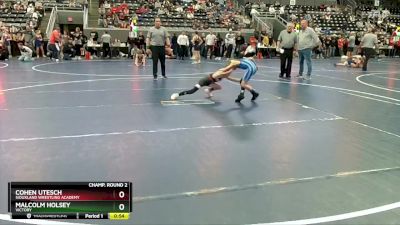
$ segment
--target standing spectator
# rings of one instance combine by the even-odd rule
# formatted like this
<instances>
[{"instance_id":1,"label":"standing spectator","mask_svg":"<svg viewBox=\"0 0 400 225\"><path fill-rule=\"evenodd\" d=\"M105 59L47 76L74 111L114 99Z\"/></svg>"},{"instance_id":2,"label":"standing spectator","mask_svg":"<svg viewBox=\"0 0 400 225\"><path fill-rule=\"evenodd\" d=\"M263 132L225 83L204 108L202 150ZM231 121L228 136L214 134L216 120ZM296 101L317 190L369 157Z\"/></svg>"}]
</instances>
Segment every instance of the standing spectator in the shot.
<instances>
[{"instance_id":1,"label":"standing spectator","mask_svg":"<svg viewBox=\"0 0 400 225\"><path fill-rule=\"evenodd\" d=\"M345 35L341 35L339 39L338 40L338 47L340 56L343 56L344 55L344 51L343 50L345 41L344 36Z\"/></svg>"},{"instance_id":2,"label":"standing spectator","mask_svg":"<svg viewBox=\"0 0 400 225\"><path fill-rule=\"evenodd\" d=\"M146 45L145 41L146 42L143 32L141 32L143 31L139 32L138 41L138 48L141 49L145 49L145 43Z\"/></svg>"},{"instance_id":3,"label":"standing spectator","mask_svg":"<svg viewBox=\"0 0 400 225\"><path fill-rule=\"evenodd\" d=\"M392 58L396 55L394 54L395 52L395 48L394 37L396 34L397 33L393 32L392 36L389 37L389 44L388 46L389 50L388 57L392 57Z\"/></svg>"},{"instance_id":4,"label":"standing spectator","mask_svg":"<svg viewBox=\"0 0 400 225\"><path fill-rule=\"evenodd\" d=\"M171 45L172 45L171 47L173 51L173 55L177 55L178 48L177 37L176 33L174 33L171 39Z\"/></svg>"},{"instance_id":5,"label":"standing spectator","mask_svg":"<svg viewBox=\"0 0 400 225\"><path fill-rule=\"evenodd\" d=\"M102 57L104 58L108 56L109 55L110 60L111 58L111 35L107 32L109 31L105 31L105 32L101 37L102 46L103 50L103 55Z\"/></svg>"},{"instance_id":6,"label":"standing spectator","mask_svg":"<svg viewBox=\"0 0 400 225\"><path fill-rule=\"evenodd\" d=\"M42 53L43 58L44 56L43 41L43 37L42 37L40 29L36 31L35 38L35 46L37 58L38 58L40 57L40 53Z\"/></svg>"},{"instance_id":7,"label":"standing spectator","mask_svg":"<svg viewBox=\"0 0 400 225\"><path fill-rule=\"evenodd\" d=\"M210 32L206 37L206 42L207 50L206 57L209 53L210 57L211 60L212 58L213 53L214 55L214 49L215 43L217 38L216 38L215 34L212 34L214 33L210 31Z\"/></svg>"},{"instance_id":8,"label":"standing spectator","mask_svg":"<svg viewBox=\"0 0 400 225\"><path fill-rule=\"evenodd\" d=\"M379 48L378 47L378 39L376 34L375 33L375 29L371 29L368 33L364 35L361 41L361 47L365 56L365 62L364 62L362 70L365 71L367 71L367 66L369 59L374 57ZM374 48L375 46L375 50Z\"/></svg>"},{"instance_id":9,"label":"standing spectator","mask_svg":"<svg viewBox=\"0 0 400 225\"><path fill-rule=\"evenodd\" d=\"M60 28L58 27L56 27L53 31L50 37L49 41L49 45L48 47L50 51L50 58L51 60L55 59L57 63L58 61L59 63L59 55L61 38L60 37Z\"/></svg>"},{"instance_id":10,"label":"standing spectator","mask_svg":"<svg viewBox=\"0 0 400 225\"><path fill-rule=\"evenodd\" d=\"M135 38L131 36L133 35L128 34L127 42L128 46L128 58L134 59L134 55L130 53L133 51L132 50L135 46Z\"/></svg>"},{"instance_id":11,"label":"standing spectator","mask_svg":"<svg viewBox=\"0 0 400 225\"><path fill-rule=\"evenodd\" d=\"M153 74L154 80L157 80L158 62L160 60L162 73L163 78L167 78L165 72L165 45L170 46L169 35L167 31L164 27L161 26L161 20L158 16L155 19L155 26L150 28L149 32L147 34L147 43L146 45L148 50L151 51L153 63Z\"/></svg>"},{"instance_id":12,"label":"standing spectator","mask_svg":"<svg viewBox=\"0 0 400 225\"><path fill-rule=\"evenodd\" d=\"M293 55L293 51L296 51L297 37L297 36L293 30L294 26L291 22L287 24L287 29L282 31L281 32L278 38L277 47L279 49L283 49L283 54L281 50L281 54L280 56L281 64L281 71L279 75L280 78L283 78L284 74L286 74L286 78L290 78L291 76L291 70Z\"/></svg>"},{"instance_id":13,"label":"standing spectator","mask_svg":"<svg viewBox=\"0 0 400 225\"><path fill-rule=\"evenodd\" d=\"M334 35L331 39L331 43L329 47L330 49L331 57L335 57L336 55L336 51L337 41L335 36Z\"/></svg>"},{"instance_id":14,"label":"standing spectator","mask_svg":"<svg viewBox=\"0 0 400 225\"><path fill-rule=\"evenodd\" d=\"M192 64L197 64L201 63L201 58L200 53L202 41L201 37L199 36L197 31L195 31L195 35L194 33L192 40L193 48L193 56L194 60Z\"/></svg>"},{"instance_id":15,"label":"standing spectator","mask_svg":"<svg viewBox=\"0 0 400 225\"><path fill-rule=\"evenodd\" d=\"M221 60L221 56L223 55L221 52L223 44L223 39L220 34L219 32L216 37L216 41L214 51L216 59L215 57L216 60Z\"/></svg>"},{"instance_id":16,"label":"standing spectator","mask_svg":"<svg viewBox=\"0 0 400 225\"><path fill-rule=\"evenodd\" d=\"M34 47L34 37L36 33L37 32L34 32L30 26L26 26L26 29L24 33L24 44L25 42L27 46L30 47L30 46Z\"/></svg>"},{"instance_id":17,"label":"standing spectator","mask_svg":"<svg viewBox=\"0 0 400 225\"><path fill-rule=\"evenodd\" d=\"M356 37L354 32L351 32L350 35L348 42L347 56L349 60L352 59L352 56L355 46Z\"/></svg>"},{"instance_id":18,"label":"standing spectator","mask_svg":"<svg viewBox=\"0 0 400 225\"><path fill-rule=\"evenodd\" d=\"M200 51L200 55L205 58L207 58L207 53L206 44L205 40L206 42L206 37L205 33L202 33L201 38ZM202 30L204 29L202 28L201 28Z\"/></svg>"},{"instance_id":19,"label":"standing spectator","mask_svg":"<svg viewBox=\"0 0 400 225\"><path fill-rule=\"evenodd\" d=\"M189 41L188 37L185 32L183 32L178 36L177 41L178 46L179 44L179 56L178 54L179 59L184 60L184 58L187 54L189 45Z\"/></svg>"},{"instance_id":20,"label":"standing spectator","mask_svg":"<svg viewBox=\"0 0 400 225\"><path fill-rule=\"evenodd\" d=\"M4 60L8 60L9 56L7 49L6 50L3 46L3 43L0 43L0 60L2 61Z\"/></svg>"},{"instance_id":21,"label":"standing spectator","mask_svg":"<svg viewBox=\"0 0 400 225\"><path fill-rule=\"evenodd\" d=\"M325 56L326 58L330 58L331 56L330 48L331 42L331 38L330 36L326 36L325 39Z\"/></svg>"},{"instance_id":22,"label":"standing spectator","mask_svg":"<svg viewBox=\"0 0 400 225\"><path fill-rule=\"evenodd\" d=\"M231 28L227 34L226 33L225 40L225 44L227 49L226 52L226 58L231 58L233 47L235 43L235 35L232 31L232 29Z\"/></svg>"},{"instance_id":23,"label":"standing spectator","mask_svg":"<svg viewBox=\"0 0 400 225\"><path fill-rule=\"evenodd\" d=\"M317 46L321 44L319 39L317 35L312 28L308 27L308 23L306 20L302 20L301 23L301 29L299 33L298 40L298 44L300 63L300 68L298 77L303 78L304 64L304 60L306 60L308 71L307 70L307 75L304 79L308 80L311 79L312 66L311 59L312 49L316 46Z\"/></svg>"},{"instance_id":24,"label":"standing spectator","mask_svg":"<svg viewBox=\"0 0 400 225\"><path fill-rule=\"evenodd\" d=\"M239 58L239 56L242 50L243 45L245 44L245 40L242 34L240 33L242 32L238 32L238 33L235 39L235 46L236 44L235 51L236 57Z\"/></svg>"}]
</instances>

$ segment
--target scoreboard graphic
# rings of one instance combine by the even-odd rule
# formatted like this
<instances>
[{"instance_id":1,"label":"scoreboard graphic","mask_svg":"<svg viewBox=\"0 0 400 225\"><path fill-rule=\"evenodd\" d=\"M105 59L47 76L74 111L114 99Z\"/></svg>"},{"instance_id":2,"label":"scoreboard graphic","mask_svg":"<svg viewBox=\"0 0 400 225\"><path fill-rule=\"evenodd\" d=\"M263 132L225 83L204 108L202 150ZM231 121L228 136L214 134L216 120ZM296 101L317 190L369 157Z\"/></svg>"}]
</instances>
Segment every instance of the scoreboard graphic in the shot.
<instances>
[{"instance_id":1,"label":"scoreboard graphic","mask_svg":"<svg viewBox=\"0 0 400 225\"><path fill-rule=\"evenodd\" d=\"M129 219L129 216L132 211L132 182L10 182L8 185L8 211L11 215L11 219L100 219L123 220Z\"/></svg>"}]
</instances>

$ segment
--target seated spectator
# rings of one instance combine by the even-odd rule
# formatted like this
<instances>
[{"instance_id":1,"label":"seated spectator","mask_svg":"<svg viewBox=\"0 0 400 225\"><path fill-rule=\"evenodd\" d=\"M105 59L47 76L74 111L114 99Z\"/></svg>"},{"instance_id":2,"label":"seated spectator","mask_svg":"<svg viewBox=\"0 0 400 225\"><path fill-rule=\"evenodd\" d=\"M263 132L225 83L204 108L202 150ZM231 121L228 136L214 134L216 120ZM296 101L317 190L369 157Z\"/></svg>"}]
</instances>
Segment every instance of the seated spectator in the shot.
<instances>
[{"instance_id":1,"label":"seated spectator","mask_svg":"<svg viewBox=\"0 0 400 225\"><path fill-rule=\"evenodd\" d=\"M285 14L285 6L281 6L280 9L279 14L281 15Z\"/></svg>"},{"instance_id":2,"label":"seated spectator","mask_svg":"<svg viewBox=\"0 0 400 225\"><path fill-rule=\"evenodd\" d=\"M111 9L111 6L106 0L103 5L106 10Z\"/></svg>"},{"instance_id":3,"label":"seated spectator","mask_svg":"<svg viewBox=\"0 0 400 225\"><path fill-rule=\"evenodd\" d=\"M266 10L267 6L265 2L261 2L260 5L260 9L265 10Z\"/></svg>"},{"instance_id":4,"label":"seated spectator","mask_svg":"<svg viewBox=\"0 0 400 225\"><path fill-rule=\"evenodd\" d=\"M135 59L135 65L139 67L140 66L144 66L146 63L146 56L143 49L137 49L137 51L134 57Z\"/></svg>"},{"instance_id":5,"label":"seated spectator","mask_svg":"<svg viewBox=\"0 0 400 225\"><path fill-rule=\"evenodd\" d=\"M26 11L28 16L31 16L35 10L34 6L32 5L34 4L29 4L28 8L27 6L27 11Z\"/></svg>"},{"instance_id":6,"label":"seated spectator","mask_svg":"<svg viewBox=\"0 0 400 225\"><path fill-rule=\"evenodd\" d=\"M69 38L68 41L63 44L63 59L66 60L72 60L70 59L75 58L76 53L74 47L73 42L71 38Z\"/></svg>"},{"instance_id":7,"label":"seated spectator","mask_svg":"<svg viewBox=\"0 0 400 225\"><path fill-rule=\"evenodd\" d=\"M160 1L158 0L157 0L154 5L154 8L157 9L161 8L162 6Z\"/></svg>"},{"instance_id":8,"label":"seated spectator","mask_svg":"<svg viewBox=\"0 0 400 225\"><path fill-rule=\"evenodd\" d=\"M173 50L170 46L166 46L165 49L166 58L169 59L174 59L177 57L173 54Z\"/></svg>"},{"instance_id":9,"label":"seated spectator","mask_svg":"<svg viewBox=\"0 0 400 225\"><path fill-rule=\"evenodd\" d=\"M76 4L75 0L69 0L69 7L75 7L76 5Z\"/></svg>"},{"instance_id":10,"label":"seated spectator","mask_svg":"<svg viewBox=\"0 0 400 225\"><path fill-rule=\"evenodd\" d=\"M257 8L252 8L250 14L251 16L255 15L258 16L259 14L259 12L255 9Z\"/></svg>"},{"instance_id":11,"label":"seated spectator","mask_svg":"<svg viewBox=\"0 0 400 225\"><path fill-rule=\"evenodd\" d=\"M43 11L43 3L40 1L35 1L35 9L38 11Z\"/></svg>"},{"instance_id":12,"label":"seated spectator","mask_svg":"<svg viewBox=\"0 0 400 225\"><path fill-rule=\"evenodd\" d=\"M100 16L104 16L106 14L106 10L104 6L105 5L101 5L99 9L98 10Z\"/></svg>"},{"instance_id":13,"label":"seated spectator","mask_svg":"<svg viewBox=\"0 0 400 225\"><path fill-rule=\"evenodd\" d=\"M274 7L271 5L269 8L269 13L274 14L276 12Z\"/></svg>"},{"instance_id":14,"label":"seated spectator","mask_svg":"<svg viewBox=\"0 0 400 225\"><path fill-rule=\"evenodd\" d=\"M118 16L119 20L123 20L121 21L126 20L126 15L122 12L120 12Z\"/></svg>"},{"instance_id":15,"label":"seated spectator","mask_svg":"<svg viewBox=\"0 0 400 225\"><path fill-rule=\"evenodd\" d=\"M18 59L18 60L23 61L31 61L33 60L32 55L33 52L29 47L25 46L23 42L18 42L18 47L21 53L21 55Z\"/></svg>"}]
</instances>

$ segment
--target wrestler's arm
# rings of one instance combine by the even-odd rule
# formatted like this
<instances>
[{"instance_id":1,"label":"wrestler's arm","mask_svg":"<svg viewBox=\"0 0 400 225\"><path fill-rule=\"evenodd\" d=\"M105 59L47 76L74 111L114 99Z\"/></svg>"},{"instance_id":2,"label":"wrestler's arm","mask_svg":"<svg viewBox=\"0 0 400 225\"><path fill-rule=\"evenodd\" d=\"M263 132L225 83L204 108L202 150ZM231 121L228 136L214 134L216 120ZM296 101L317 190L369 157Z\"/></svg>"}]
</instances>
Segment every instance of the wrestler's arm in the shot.
<instances>
[{"instance_id":1,"label":"wrestler's arm","mask_svg":"<svg viewBox=\"0 0 400 225\"><path fill-rule=\"evenodd\" d=\"M227 79L234 82L240 83L240 79L232 77L228 76L230 77L225 78Z\"/></svg>"},{"instance_id":2,"label":"wrestler's arm","mask_svg":"<svg viewBox=\"0 0 400 225\"><path fill-rule=\"evenodd\" d=\"M228 66L225 67L219 70L222 71L235 70L240 63L240 61L235 60L231 60Z\"/></svg>"}]
</instances>

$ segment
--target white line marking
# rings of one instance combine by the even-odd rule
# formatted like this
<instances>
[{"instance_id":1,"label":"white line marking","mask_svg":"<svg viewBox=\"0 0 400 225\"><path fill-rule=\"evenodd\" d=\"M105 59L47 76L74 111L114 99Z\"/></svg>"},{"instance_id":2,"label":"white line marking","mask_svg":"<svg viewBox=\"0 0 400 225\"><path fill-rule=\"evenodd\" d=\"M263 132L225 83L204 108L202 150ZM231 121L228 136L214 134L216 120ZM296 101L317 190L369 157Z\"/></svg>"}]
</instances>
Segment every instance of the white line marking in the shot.
<instances>
[{"instance_id":1,"label":"white line marking","mask_svg":"<svg viewBox=\"0 0 400 225\"><path fill-rule=\"evenodd\" d=\"M152 82L153 78L151 77L138 77L136 78L109 78L99 79L85 80L67 81L63 82L47 83L34 85L24 86L6 89L2 90L4 92L19 90L33 88L41 87L58 85L65 84L81 83L90 82L106 81L121 80L151 80ZM199 77L169 77L169 79L199 79ZM157 82L159 81L155 81L153 82Z\"/></svg>"},{"instance_id":2,"label":"white line marking","mask_svg":"<svg viewBox=\"0 0 400 225\"><path fill-rule=\"evenodd\" d=\"M124 104L113 104L93 105L86 105L66 106L53 106L33 107L12 108L0 108L0 111L4 111L23 110L48 110L69 109L78 109L99 108L105 108L110 107L114 108L119 107L132 107L143 106L160 105L160 102L150 102L146 103L142 103ZM265 99L257 99L257 102L264 101L271 101L275 99L263 98ZM279 97L275 98L278 99L282 99ZM181 104L184 105L190 105L188 104Z\"/></svg>"},{"instance_id":3,"label":"white line marking","mask_svg":"<svg viewBox=\"0 0 400 225\"><path fill-rule=\"evenodd\" d=\"M99 74L93 73L95 74L81 73L75 73L61 72L44 70L38 69L38 67L48 65L58 64L60 63L56 63L52 62L53 63L48 63L40 64L33 66L32 65L32 70L36 71L37 72L53 74L60 75L79 76L83 76L100 77L147 77L153 77L153 75L147 74L148 75L142 74L120 74L122 75L114 74ZM188 76L199 75L208 74L213 72L215 71L210 71L212 72L193 73L179 74L180 75L184 75Z\"/></svg>"},{"instance_id":4,"label":"white line marking","mask_svg":"<svg viewBox=\"0 0 400 225\"><path fill-rule=\"evenodd\" d=\"M108 78L106 79L102 79L86 80L68 81L62 82L48 83L33 85L17 87L13 88L5 89L2 91L4 92L19 90L26 89L40 87L51 86L65 84L81 83L88 82L106 81L115 80L132 80L132 78ZM144 79L146 78L141 78ZM149 77L148 79L150 79Z\"/></svg>"},{"instance_id":5,"label":"white line marking","mask_svg":"<svg viewBox=\"0 0 400 225\"><path fill-rule=\"evenodd\" d=\"M355 80L352 80L341 78L329 76L314 74L312 76L325 78L333 80L339 80L348 82L352 82ZM275 77L275 75L268 73L269 74L263 73L258 73L258 75L261 75L267 77ZM268 71L271 72L276 72L274 71ZM291 80L287 80L285 81L289 81ZM275 71L278 72L280 71ZM277 78L277 75L276 76Z\"/></svg>"},{"instance_id":6,"label":"white line marking","mask_svg":"<svg viewBox=\"0 0 400 225\"><path fill-rule=\"evenodd\" d=\"M354 171L339 172L334 174L322 175L310 177L296 178L288 178L277 180L269 180L258 183L242 185L237 185L221 187L209 188L194 191L177 193L173 194L165 194L148 196L140 197L133 197L132 202L137 203L151 201L166 200L182 198L187 197L195 197L199 196L215 194L253 189L264 188L268 186L279 185L285 185L297 183L308 182L319 180L329 179L334 178L345 178L351 176L357 175L370 174L382 172L387 172L400 170L400 167L388 167L386 168L372 169L368 170Z\"/></svg>"},{"instance_id":7,"label":"white line marking","mask_svg":"<svg viewBox=\"0 0 400 225\"><path fill-rule=\"evenodd\" d=\"M377 207L364 210L358 211L342 214L331 216L323 217L298 220L279 222L268 223L264 223L252 224L255 225L297 225L314 224L332 222L338 221L355 218L383 212L391 210L398 208L400 208L400 202L396 202L396 203L389 204Z\"/></svg>"},{"instance_id":8,"label":"white line marking","mask_svg":"<svg viewBox=\"0 0 400 225\"><path fill-rule=\"evenodd\" d=\"M321 85L306 83L290 82L273 80L261 79L252 79L255 81L265 82L278 83L292 84L308 86L318 87L336 90L346 91L363 94L381 98L390 100L400 102L400 100L398 99L393 98L385 96L374 94L366 92L349 89L344 88L340 88L331 86Z\"/></svg>"},{"instance_id":9,"label":"white line marking","mask_svg":"<svg viewBox=\"0 0 400 225\"><path fill-rule=\"evenodd\" d=\"M400 138L400 135L390 132L374 127L366 124L355 121L348 119L346 119L346 120L351 122L362 126L365 127L381 132L386 134L394 136Z\"/></svg>"},{"instance_id":10,"label":"white line marking","mask_svg":"<svg viewBox=\"0 0 400 225\"><path fill-rule=\"evenodd\" d=\"M351 95L358 97L372 100L381 102L391 104L400 106L400 103L395 103L388 101L378 99L370 97L360 95L351 93L344 91L337 91L344 94Z\"/></svg>"},{"instance_id":11,"label":"white line marking","mask_svg":"<svg viewBox=\"0 0 400 225\"><path fill-rule=\"evenodd\" d=\"M15 220L11 219L10 215L6 214L0 214L0 220L8 221L18 223L30 224L39 225L91 225L87 223L71 223L67 222L51 221L46 220L28 219L21 219Z\"/></svg>"},{"instance_id":12,"label":"white line marking","mask_svg":"<svg viewBox=\"0 0 400 225\"><path fill-rule=\"evenodd\" d=\"M371 76L378 78L392 80L400 80L399 78L395 78L389 77L380 76L372 74L368 74ZM376 72L375 74L377 74Z\"/></svg>"},{"instance_id":13,"label":"white line marking","mask_svg":"<svg viewBox=\"0 0 400 225\"><path fill-rule=\"evenodd\" d=\"M77 90L67 90L49 91L35 91L30 93L71 93L98 92L121 91L121 92L130 91L148 91L167 90L181 90L186 88L147 88L149 89L141 88L136 88L134 89L95 89Z\"/></svg>"},{"instance_id":14,"label":"white line marking","mask_svg":"<svg viewBox=\"0 0 400 225\"><path fill-rule=\"evenodd\" d=\"M164 106L172 106L189 105L201 105L210 104L214 104L216 103L212 101L207 99L203 99L205 100L171 100L161 101L161 104Z\"/></svg>"},{"instance_id":15,"label":"white line marking","mask_svg":"<svg viewBox=\"0 0 400 225\"><path fill-rule=\"evenodd\" d=\"M397 137L400 137L400 135L383 130L372 126L355 121L352 120L347 118L341 117L332 113L326 112L322 110L304 105L295 101L288 99L286 99L293 102L296 104L312 109L334 116L338 118L341 118L352 123L353 123L378 131L383 132L383 133ZM384 96L377 95L365 92L357 91L349 89L338 88L334 87L320 85L306 84L302 83L286 82L277 81L265 80L258 80L260 81L284 83L288 84L292 83L301 85L305 85L319 87L334 89L338 90L342 90L370 95L393 100L396 101L400 101L400 100L391 98ZM363 98L367 98L368 100L368 97L362 96L362 97ZM379 101L378 99L374 99L372 100ZM389 102L391 103L389 104L397 104L395 103ZM236 84L238 84L234 82L230 83ZM356 96L361 97L361 96L355 95ZM384 102L386 101L382 101L380 102ZM275 96L278 97L280 96Z\"/></svg>"},{"instance_id":16,"label":"white line marking","mask_svg":"<svg viewBox=\"0 0 400 225\"><path fill-rule=\"evenodd\" d=\"M101 105L86 105L66 106L53 106L35 107L15 108L0 108L0 111L22 110L36 110L55 109L78 109L83 108L81 109L92 108L98 108L117 107L130 107L134 106L135 107L140 106L155 105L159 105L158 101L153 103L143 103L123 104L113 104L105 105L107 104Z\"/></svg>"},{"instance_id":17,"label":"white line marking","mask_svg":"<svg viewBox=\"0 0 400 225\"><path fill-rule=\"evenodd\" d=\"M304 120L282 121L270 122L250 123L242 124L220 125L213 125L193 127L167 128L163 129L147 130L135 130L124 132L119 131L117 132L101 133L83 134L69 135L59 136L37 137L18 138L14 138L4 139L0 140L1 143L10 142L24 142L28 141L49 140L66 139L77 138L100 137L106 136L125 135L131 134L154 133L177 132L181 131L190 130L215 129L228 128L237 128L246 127L278 125L291 124L305 123L312 122L317 122L334 121L344 119L339 117L329 118L319 118Z\"/></svg>"},{"instance_id":18,"label":"white line marking","mask_svg":"<svg viewBox=\"0 0 400 225\"><path fill-rule=\"evenodd\" d=\"M0 62L0 64L4 64L1 66L0 65L0 69L5 68L9 66L9 64L7 63Z\"/></svg>"},{"instance_id":19,"label":"white line marking","mask_svg":"<svg viewBox=\"0 0 400 225\"><path fill-rule=\"evenodd\" d=\"M400 90L390 89L391 88L386 88L379 86L364 82L365 81L361 81L361 78L364 77L374 75L379 73L374 73L376 74L367 74L361 75L356 77L357 82L358 82L364 85L379 89L395 92L400 93Z\"/></svg>"}]
</instances>

